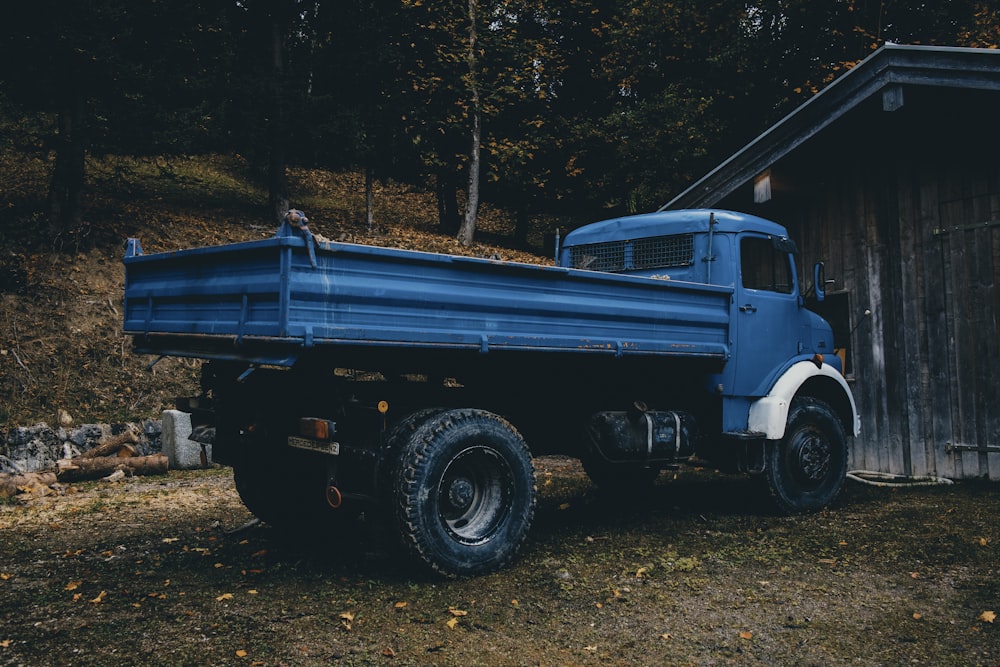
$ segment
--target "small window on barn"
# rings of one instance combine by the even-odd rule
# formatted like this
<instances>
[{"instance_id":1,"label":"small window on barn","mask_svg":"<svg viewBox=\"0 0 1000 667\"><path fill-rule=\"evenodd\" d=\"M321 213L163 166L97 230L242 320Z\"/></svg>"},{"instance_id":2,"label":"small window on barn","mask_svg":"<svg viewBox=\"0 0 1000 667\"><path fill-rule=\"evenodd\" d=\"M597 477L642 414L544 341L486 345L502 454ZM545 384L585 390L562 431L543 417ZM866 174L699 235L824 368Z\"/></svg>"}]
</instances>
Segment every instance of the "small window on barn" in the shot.
<instances>
[{"instance_id":1,"label":"small window on barn","mask_svg":"<svg viewBox=\"0 0 1000 667\"><path fill-rule=\"evenodd\" d=\"M742 283L744 288L790 294L793 290L793 278L790 259L788 253L777 249L771 237L744 237L741 242L741 265Z\"/></svg>"}]
</instances>

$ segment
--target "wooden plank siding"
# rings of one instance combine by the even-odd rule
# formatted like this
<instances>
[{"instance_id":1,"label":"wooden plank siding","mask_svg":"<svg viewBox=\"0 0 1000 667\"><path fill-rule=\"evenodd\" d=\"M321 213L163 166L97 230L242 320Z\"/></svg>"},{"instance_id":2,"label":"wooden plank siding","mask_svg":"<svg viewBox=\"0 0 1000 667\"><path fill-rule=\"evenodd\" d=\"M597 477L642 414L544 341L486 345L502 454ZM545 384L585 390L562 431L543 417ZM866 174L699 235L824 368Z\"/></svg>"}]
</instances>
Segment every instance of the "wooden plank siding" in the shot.
<instances>
[{"instance_id":1,"label":"wooden plank siding","mask_svg":"<svg viewBox=\"0 0 1000 667\"><path fill-rule=\"evenodd\" d=\"M808 176L823 187L808 187L808 196L789 197L757 211L787 225L800 247L799 272L806 277L813 262L823 260L834 290L846 289L849 294L854 374L849 378L862 419L862 433L851 454L851 468L909 475L1000 479L1000 453L986 451L986 447L1000 445L1000 350L997 321L1000 310L1000 167L981 161L943 161L938 153L924 157L907 152L894 160L875 162L861 158ZM981 451L951 450L951 445L979 447Z\"/></svg>"}]
</instances>

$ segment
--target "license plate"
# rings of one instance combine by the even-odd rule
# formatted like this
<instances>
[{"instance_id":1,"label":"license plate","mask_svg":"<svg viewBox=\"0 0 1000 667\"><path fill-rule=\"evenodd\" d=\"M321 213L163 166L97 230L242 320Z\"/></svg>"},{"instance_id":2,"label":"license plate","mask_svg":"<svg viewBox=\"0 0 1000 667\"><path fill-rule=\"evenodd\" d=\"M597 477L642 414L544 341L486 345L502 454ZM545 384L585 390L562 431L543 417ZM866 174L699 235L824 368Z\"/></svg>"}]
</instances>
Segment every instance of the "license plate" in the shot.
<instances>
[{"instance_id":1,"label":"license plate","mask_svg":"<svg viewBox=\"0 0 1000 667\"><path fill-rule=\"evenodd\" d=\"M295 436L289 436L287 442L290 447L323 453L334 456L339 455L341 445L337 442L327 442L312 440Z\"/></svg>"}]
</instances>

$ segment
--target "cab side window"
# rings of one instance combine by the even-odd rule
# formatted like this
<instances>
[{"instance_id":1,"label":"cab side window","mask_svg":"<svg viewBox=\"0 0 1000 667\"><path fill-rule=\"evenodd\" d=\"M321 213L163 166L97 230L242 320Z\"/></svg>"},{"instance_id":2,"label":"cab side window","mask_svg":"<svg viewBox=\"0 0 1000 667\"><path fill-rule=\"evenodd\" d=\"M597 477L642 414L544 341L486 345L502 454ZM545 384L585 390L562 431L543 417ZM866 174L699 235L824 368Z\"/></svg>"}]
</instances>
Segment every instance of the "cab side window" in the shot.
<instances>
[{"instance_id":1,"label":"cab side window","mask_svg":"<svg viewBox=\"0 0 1000 667\"><path fill-rule=\"evenodd\" d=\"M744 237L741 241L740 251L742 283L745 289L763 290L786 294L793 293L793 278L788 253L776 249L771 239L767 237Z\"/></svg>"}]
</instances>

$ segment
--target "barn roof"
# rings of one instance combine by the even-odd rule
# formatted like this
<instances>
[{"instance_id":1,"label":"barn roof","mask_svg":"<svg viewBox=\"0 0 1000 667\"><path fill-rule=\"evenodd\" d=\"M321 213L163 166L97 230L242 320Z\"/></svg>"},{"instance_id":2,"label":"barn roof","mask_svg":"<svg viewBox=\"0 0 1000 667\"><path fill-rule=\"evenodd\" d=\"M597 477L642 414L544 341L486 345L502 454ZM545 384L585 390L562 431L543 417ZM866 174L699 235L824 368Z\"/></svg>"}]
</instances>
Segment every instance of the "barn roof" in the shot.
<instances>
[{"instance_id":1,"label":"barn roof","mask_svg":"<svg viewBox=\"0 0 1000 667\"><path fill-rule=\"evenodd\" d=\"M663 206L660 210L713 206L861 104L875 95L881 95L883 111L892 111L905 104L904 91L911 86L980 90L1000 90L1000 50L887 44L832 83Z\"/></svg>"}]
</instances>

